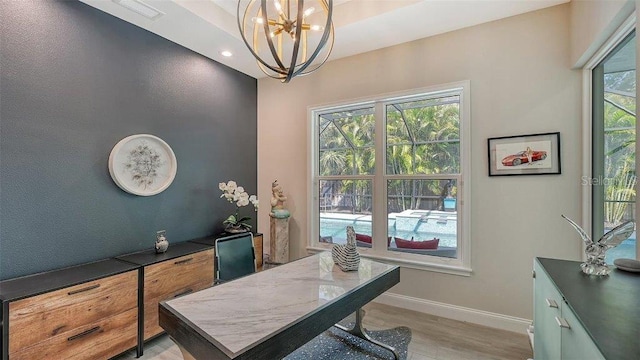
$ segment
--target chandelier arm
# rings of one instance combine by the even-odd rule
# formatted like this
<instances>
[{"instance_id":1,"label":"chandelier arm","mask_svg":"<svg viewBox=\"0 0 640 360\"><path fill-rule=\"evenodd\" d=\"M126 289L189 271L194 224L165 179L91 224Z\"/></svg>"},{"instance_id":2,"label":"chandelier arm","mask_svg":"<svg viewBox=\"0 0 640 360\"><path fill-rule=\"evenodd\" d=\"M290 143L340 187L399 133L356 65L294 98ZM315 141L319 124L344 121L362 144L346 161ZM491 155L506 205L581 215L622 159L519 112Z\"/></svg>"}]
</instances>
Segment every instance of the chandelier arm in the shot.
<instances>
[{"instance_id":1,"label":"chandelier arm","mask_svg":"<svg viewBox=\"0 0 640 360\"><path fill-rule=\"evenodd\" d=\"M322 66L328 59L332 51L334 43L334 36L333 27L332 25L331 36L331 40L327 54L325 55L323 60L319 63L312 69L311 69L306 72L297 72L295 76L302 76L307 75L313 72Z\"/></svg>"},{"instance_id":2,"label":"chandelier arm","mask_svg":"<svg viewBox=\"0 0 640 360\"><path fill-rule=\"evenodd\" d=\"M282 71L286 70L283 64L278 55L272 39L270 35L269 27L268 25L268 21L265 21L263 24L265 35L266 40L272 55L276 63ZM267 0L261 0L261 5L262 11L265 17L267 16Z\"/></svg>"},{"instance_id":3,"label":"chandelier arm","mask_svg":"<svg viewBox=\"0 0 640 360\"><path fill-rule=\"evenodd\" d=\"M268 72L264 65L262 63L258 62L257 63L257 64L260 70L267 76L274 79L282 80L286 77L286 73L282 74L284 73L277 71Z\"/></svg>"},{"instance_id":4,"label":"chandelier arm","mask_svg":"<svg viewBox=\"0 0 640 360\"><path fill-rule=\"evenodd\" d=\"M296 20L299 25L296 27L296 32L294 44L292 54L291 60L291 64L288 70L287 76L283 82L287 83L293 78L296 66L297 59L300 46L302 31L302 26L299 26L302 22L303 13L304 7L304 0L298 0L297 7L297 15Z\"/></svg>"},{"instance_id":5,"label":"chandelier arm","mask_svg":"<svg viewBox=\"0 0 640 360\"><path fill-rule=\"evenodd\" d=\"M287 6L287 10L286 14L288 20L289 19L291 18L291 2L290 0L286 0L285 2ZM280 0L275 0L278 1Z\"/></svg>"},{"instance_id":6,"label":"chandelier arm","mask_svg":"<svg viewBox=\"0 0 640 360\"><path fill-rule=\"evenodd\" d=\"M326 7L327 13L327 19L326 23L325 30L321 39L318 45L315 50L306 62L301 65L295 72L291 77L295 76L303 72L311 63L317 56L322 49L326 44L330 33L333 34L332 15L333 4L333 0L321 0L321 3ZM333 41L331 46L333 47ZM323 63L327 60L325 59Z\"/></svg>"},{"instance_id":7,"label":"chandelier arm","mask_svg":"<svg viewBox=\"0 0 640 360\"><path fill-rule=\"evenodd\" d=\"M272 71L283 75L287 74L282 69L276 68L269 64L264 61L253 49L246 38L245 33L243 26L246 22L247 13L251 4L257 0L252 0L245 11L241 23L240 16L240 11L241 1L238 1L237 14L237 22L241 37L246 46L251 53L257 61L258 65L262 65ZM260 66L259 66L262 71L268 76L273 77L268 73Z\"/></svg>"}]
</instances>

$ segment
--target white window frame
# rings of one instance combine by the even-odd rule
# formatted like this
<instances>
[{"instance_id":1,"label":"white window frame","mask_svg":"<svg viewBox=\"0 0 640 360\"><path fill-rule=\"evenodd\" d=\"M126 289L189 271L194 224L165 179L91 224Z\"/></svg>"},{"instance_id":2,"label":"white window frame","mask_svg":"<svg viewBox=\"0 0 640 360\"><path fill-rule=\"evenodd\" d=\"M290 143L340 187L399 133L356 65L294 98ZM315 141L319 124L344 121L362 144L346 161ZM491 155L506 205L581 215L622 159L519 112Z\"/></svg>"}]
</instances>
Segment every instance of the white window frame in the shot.
<instances>
[{"instance_id":1,"label":"white window frame","mask_svg":"<svg viewBox=\"0 0 640 360\"><path fill-rule=\"evenodd\" d=\"M610 37L582 67L582 152L583 156L582 161L582 172L581 181L585 181L585 179L593 179L592 163L593 159L592 139L593 115L592 111L593 105L593 96L592 92L593 82L593 71L599 63L603 61L606 56L636 28L637 22L635 9ZM582 186L582 227L593 239L592 228L592 212L594 206L592 196L592 190L591 186ZM586 246L583 242L582 247L582 260L586 260L585 248ZM635 222L640 221L640 212L637 212ZM640 124L636 123L636 134L640 134L639 130ZM640 144L636 141L636 154L640 149ZM636 158L636 169L638 169L640 159ZM636 246L637 257L640 254L640 247ZM636 36L640 36L640 33L636 30Z\"/></svg>"},{"instance_id":2,"label":"white window frame","mask_svg":"<svg viewBox=\"0 0 640 360\"><path fill-rule=\"evenodd\" d=\"M317 119L320 113L375 105L376 129L375 141L376 163L374 175L355 175L328 177L322 177L323 180L334 179L339 180L343 178L369 180L373 181L373 211L372 226L373 244L372 248L357 248L362 257L380 260L409 268L466 276L470 276L472 272L471 261L471 221L470 216L471 204L470 200L471 186L469 181L471 174L471 163L470 152L471 146L470 125L471 121L470 106L470 82L467 80L395 93L382 94L368 98L309 107L308 112L308 143L310 144L307 189L309 202L308 221L308 243L307 250L312 253L330 250L332 245L319 243L319 177L318 172L319 152ZM385 175L386 169L386 127L384 113L386 103L415 98L454 94L460 96L460 173L453 175ZM387 208L387 179L434 179L439 178L456 179L458 188L458 204L457 235L458 239L457 258L452 258L388 251L386 247L386 238L388 233Z\"/></svg>"}]
</instances>

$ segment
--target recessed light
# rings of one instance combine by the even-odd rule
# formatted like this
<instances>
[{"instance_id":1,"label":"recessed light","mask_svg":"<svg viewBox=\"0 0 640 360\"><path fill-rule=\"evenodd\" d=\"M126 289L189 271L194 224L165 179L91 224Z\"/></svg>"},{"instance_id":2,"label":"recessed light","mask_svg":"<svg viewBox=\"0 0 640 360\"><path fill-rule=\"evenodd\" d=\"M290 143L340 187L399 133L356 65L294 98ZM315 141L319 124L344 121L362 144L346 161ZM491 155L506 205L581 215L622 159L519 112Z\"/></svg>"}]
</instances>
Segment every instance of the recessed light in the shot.
<instances>
[{"instance_id":1,"label":"recessed light","mask_svg":"<svg viewBox=\"0 0 640 360\"><path fill-rule=\"evenodd\" d=\"M164 13L149 5L139 0L111 0L118 4L151 20L155 20L164 15Z\"/></svg>"},{"instance_id":2,"label":"recessed light","mask_svg":"<svg viewBox=\"0 0 640 360\"><path fill-rule=\"evenodd\" d=\"M231 57L233 55L232 52L231 52L227 50L223 51L220 54L225 57Z\"/></svg>"}]
</instances>

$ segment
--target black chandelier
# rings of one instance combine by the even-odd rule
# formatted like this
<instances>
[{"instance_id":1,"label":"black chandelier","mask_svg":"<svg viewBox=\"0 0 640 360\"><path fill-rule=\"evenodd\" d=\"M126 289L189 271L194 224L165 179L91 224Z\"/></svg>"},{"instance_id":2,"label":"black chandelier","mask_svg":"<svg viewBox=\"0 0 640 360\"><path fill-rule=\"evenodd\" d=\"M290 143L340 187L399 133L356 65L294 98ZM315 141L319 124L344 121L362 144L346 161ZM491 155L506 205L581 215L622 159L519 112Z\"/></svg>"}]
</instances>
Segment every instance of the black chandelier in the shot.
<instances>
[{"instance_id":1,"label":"black chandelier","mask_svg":"<svg viewBox=\"0 0 640 360\"><path fill-rule=\"evenodd\" d=\"M243 40L255 58L260 69L268 76L287 83L294 77L308 74L316 70L326 62L333 48L334 36L332 17L333 0L239 0L237 9L239 30Z\"/></svg>"}]
</instances>

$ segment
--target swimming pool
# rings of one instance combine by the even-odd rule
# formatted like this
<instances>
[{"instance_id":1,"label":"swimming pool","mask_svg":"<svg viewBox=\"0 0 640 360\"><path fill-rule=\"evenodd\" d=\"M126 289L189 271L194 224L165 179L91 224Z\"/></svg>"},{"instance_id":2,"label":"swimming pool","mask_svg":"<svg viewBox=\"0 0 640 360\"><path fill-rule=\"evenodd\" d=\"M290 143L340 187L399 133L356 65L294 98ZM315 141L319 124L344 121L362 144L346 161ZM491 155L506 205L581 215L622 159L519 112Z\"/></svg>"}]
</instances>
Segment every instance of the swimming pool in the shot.
<instances>
[{"instance_id":1,"label":"swimming pool","mask_svg":"<svg viewBox=\"0 0 640 360\"><path fill-rule=\"evenodd\" d=\"M439 246L457 248L457 217L455 212L408 210L401 213L390 214L388 218L388 236L392 236L391 247L396 247L392 238L397 237L408 240L413 237L415 241L432 239L435 237L440 239ZM325 237L330 236L334 243L342 244L346 243L346 226L353 226L356 233L371 235L371 215L363 215L322 212L320 216L320 236ZM629 238L616 247L606 251L606 262L611 265L616 258L636 258L636 232Z\"/></svg>"},{"instance_id":2,"label":"swimming pool","mask_svg":"<svg viewBox=\"0 0 640 360\"><path fill-rule=\"evenodd\" d=\"M408 210L401 213L390 214L388 218L388 236L409 240L413 237L414 241L429 240L434 238L440 238L439 247L457 247L457 217L455 212ZM353 226L356 233L371 235L371 215L363 215L329 213L320 213L320 237L331 236L333 243L346 243L346 226Z\"/></svg>"},{"instance_id":3,"label":"swimming pool","mask_svg":"<svg viewBox=\"0 0 640 360\"><path fill-rule=\"evenodd\" d=\"M608 264L613 264L613 261L618 258L623 258L636 259L636 244L635 231L632 237L622 242L618 246L608 250L605 254L605 262Z\"/></svg>"}]
</instances>

